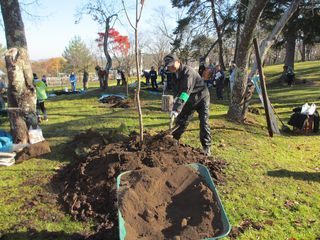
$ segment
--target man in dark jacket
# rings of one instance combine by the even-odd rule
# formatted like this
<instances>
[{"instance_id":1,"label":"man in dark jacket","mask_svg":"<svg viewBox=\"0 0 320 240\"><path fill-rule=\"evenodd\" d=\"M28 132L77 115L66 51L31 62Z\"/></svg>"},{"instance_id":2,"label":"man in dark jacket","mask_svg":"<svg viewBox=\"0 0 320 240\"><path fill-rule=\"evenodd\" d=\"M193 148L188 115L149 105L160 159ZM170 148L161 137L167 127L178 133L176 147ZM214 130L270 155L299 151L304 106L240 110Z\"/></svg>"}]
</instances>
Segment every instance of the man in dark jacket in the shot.
<instances>
[{"instance_id":1,"label":"man in dark jacket","mask_svg":"<svg viewBox=\"0 0 320 240\"><path fill-rule=\"evenodd\" d=\"M196 71L189 66L182 64L178 58L174 54L170 54L164 57L165 65L169 72L173 73L172 84L175 98L172 110L170 114L170 118L176 118L176 124L179 128L172 133L173 137L179 140L181 136L186 129L195 111L198 112L200 123L200 140L205 154L209 156L211 155L211 132L209 122L209 115L210 95L207 87L204 81Z\"/></svg>"},{"instance_id":2,"label":"man in dark jacket","mask_svg":"<svg viewBox=\"0 0 320 240\"><path fill-rule=\"evenodd\" d=\"M150 72L149 73L151 81L152 87L152 89L158 89L157 80L157 73L152 65Z\"/></svg>"},{"instance_id":3,"label":"man in dark jacket","mask_svg":"<svg viewBox=\"0 0 320 240\"><path fill-rule=\"evenodd\" d=\"M216 91L217 97L219 100L223 100L223 94L225 78L225 75L221 68L221 66L219 63L216 67L215 72L214 79L216 82Z\"/></svg>"}]
</instances>

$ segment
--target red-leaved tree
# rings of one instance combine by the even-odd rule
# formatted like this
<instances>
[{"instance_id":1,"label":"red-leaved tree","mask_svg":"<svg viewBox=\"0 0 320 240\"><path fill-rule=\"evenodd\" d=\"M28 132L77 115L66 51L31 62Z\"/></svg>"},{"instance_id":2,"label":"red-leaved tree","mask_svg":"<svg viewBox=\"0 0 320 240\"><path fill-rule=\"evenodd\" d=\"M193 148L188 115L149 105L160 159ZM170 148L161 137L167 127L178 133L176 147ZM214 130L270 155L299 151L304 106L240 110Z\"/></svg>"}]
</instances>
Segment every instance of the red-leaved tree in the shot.
<instances>
[{"instance_id":1,"label":"red-leaved tree","mask_svg":"<svg viewBox=\"0 0 320 240\"><path fill-rule=\"evenodd\" d=\"M121 60L128 55L128 53L130 48L130 44L128 36L124 36L119 33L116 29L112 28L110 28L108 32L109 41L108 44L108 48L111 53L113 53L114 56L119 63L120 66L121 64ZM99 38L95 40L98 44L98 46L103 48L104 47L104 43L105 33L103 32L99 32L98 34Z\"/></svg>"}]
</instances>

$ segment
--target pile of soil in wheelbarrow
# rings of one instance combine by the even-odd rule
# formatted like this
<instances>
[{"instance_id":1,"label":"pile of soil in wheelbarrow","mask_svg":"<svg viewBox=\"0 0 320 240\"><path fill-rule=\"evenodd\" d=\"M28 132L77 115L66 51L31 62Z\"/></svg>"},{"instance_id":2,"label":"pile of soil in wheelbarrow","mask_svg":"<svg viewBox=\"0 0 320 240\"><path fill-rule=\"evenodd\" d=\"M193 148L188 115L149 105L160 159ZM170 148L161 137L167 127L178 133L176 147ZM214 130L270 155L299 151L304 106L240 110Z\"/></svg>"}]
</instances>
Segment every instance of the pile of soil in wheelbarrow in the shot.
<instances>
[{"instance_id":1,"label":"pile of soil in wheelbarrow","mask_svg":"<svg viewBox=\"0 0 320 240\"><path fill-rule=\"evenodd\" d=\"M185 145L183 145L169 135L163 134L159 134L155 136L144 135L144 143L141 147L139 143L139 138L137 134L132 134L127 140L120 134L114 133L103 136L92 132L77 135L68 150L74 149L75 160L59 171L57 175L53 178L52 183L59 194L61 202L68 213L76 220L95 222L96 226L95 230L96 234L87 239L118 239L117 197L116 186L116 177L121 173L125 171L142 169L155 167L166 168L172 168L190 163L202 163L208 167L212 176L217 183L223 180L223 170L226 166L225 161L211 157L207 157L198 149ZM77 142L81 146L82 150L77 147ZM85 147L84 143L89 143Z\"/></svg>"},{"instance_id":2,"label":"pile of soil in wheelbarrow","mask_svg":"<svg viewBox=\"0 0 320 240\"><path fill-rule=\"evenodd\" d=\"M193 170L185 166L180 166L166 169L154 168L149 168L138 171L133 171L121 177L121 184L118 196L119 198L119 207L125 222L126 235L125 240L133 240L141 238L146 239L188 239L192 240L203 239L216 236L222 231L223 227L220 210L213 193L202 177Z\"/></svg>"}]
</instances>

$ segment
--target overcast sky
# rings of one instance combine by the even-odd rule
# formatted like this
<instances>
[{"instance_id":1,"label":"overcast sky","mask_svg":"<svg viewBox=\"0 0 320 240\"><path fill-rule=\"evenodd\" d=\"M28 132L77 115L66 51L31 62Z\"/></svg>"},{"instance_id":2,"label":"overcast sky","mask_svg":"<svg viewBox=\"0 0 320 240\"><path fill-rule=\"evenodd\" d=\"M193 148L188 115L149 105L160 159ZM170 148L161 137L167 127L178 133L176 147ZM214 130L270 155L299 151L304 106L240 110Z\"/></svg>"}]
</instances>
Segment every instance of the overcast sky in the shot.
<instances>
[{"instance_id":1,"label":"overcast sky","mask_svg":"<svg viewBox=\"0 0 320 240\"><path fill-rule=\"evenodd\" d=\"M25 29L30 57L33 60L43 59L61 56L65 48L74 36L79 35L89 46L97 36L97 32L101 31L101 27L88 16L84 17L79 24L75 24L75 14L77 10L85 0L39 0L40 6L27 7L27 11L32 15L41 16L43 17L36 18L29 16L25 12L23 15ZM139 29L142 32L150 31L152 19L157 9L164 7L170 12L174 11L171 7L170 0L146 0ZM123 35L129 35L132 30L127 26L127 22L123 13L120 17L122 20L122 26L118 22L117 27ZM1 30L0 41L5 46L5 39L4 30ZM126 0L126 2L136 2L132 0Z\"/></svg>"}]
</instances>

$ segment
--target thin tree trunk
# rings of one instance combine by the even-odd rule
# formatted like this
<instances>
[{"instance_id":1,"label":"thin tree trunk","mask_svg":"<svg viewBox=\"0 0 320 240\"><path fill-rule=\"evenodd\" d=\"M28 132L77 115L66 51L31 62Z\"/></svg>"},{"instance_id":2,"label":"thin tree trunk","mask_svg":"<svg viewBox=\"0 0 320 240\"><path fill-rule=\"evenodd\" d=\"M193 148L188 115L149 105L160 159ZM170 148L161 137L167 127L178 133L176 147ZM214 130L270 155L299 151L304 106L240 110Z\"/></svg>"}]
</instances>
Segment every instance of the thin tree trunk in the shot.
<instances>
[{"instance_id":1,"label":"thin tree trunk","mask_svg":"<svg viewBox=\"0 0 320 240\"><path fill-rule=\"evenodd\" d=\"M135 34L135 53L136 63L137 75L138 85L136 95L137 103L137 107L139 118L140 137L140 144L143 144L144 137L143 132L143 122L141 106L140 97L140 90L141 86L140 75L140 70L138 46L138 5L138 1L136 1L136 15Z\"/></svg>"},{"instance_id":2,"label":"thin tree trunk","mask_svg":"<svg viewBox=\"0 0 320 240\"><path fill-rule=\"evenodd\" d=\"M9 118L12 135L15 143L22 144L28 143L29 138L28 133L28 128L32 121L36 121L36 116L35 112L36 104L35 90L32 82L33 78L32 71L27 49L27 44L24 29L24 25L22 19L18 0L13 0L9 1L0 1L4 24L8 50L5 57L8 76L8 102L9 108L17 108L17 111L9 111Z\"/></svg>"},{"instance_id":3,"label":"thin tree trunk","mask_svg":"<svg viewBox=\"0 0 320 240\"><path fill-rule=\"evenodd\" d=\"M228 112L228 118L233 121L242 122L245 120L246 114L243 110L245 99L247 83L248 75L247 70L249 58L249 54L253 36L254 31L259 20L262 12L266 5L269 0L258 0L256 1L251 1L248 6L245 23L241 35L238 48L236 62L237 67L236 72L235 82L231 96L231 101Z\"/></svg>"},{"instance_id":4,"label":"thin tree trunk","mask_svg":"<svg viewBox=\"0 0 320 240\"><path fill-rule=\"evenodd\" d=\"M108 42L109 36L110 22L112 18L113 17L117 15L112 15L106 19L105 26L104 48L104 52L106 59L106 65L105 69L106 73L103 86L104 89L108 88L109 76L110 70L112 66L112 59L108 51Z\"/></svg>"},{"instance_id":5,"label":"thin tree trunk","mask_svg":"<svg viewBox=\"0 0 320 240\"><path fill-rule=\"evenodd\" d=\"M206 54L204 54L203 58L204 56L204 59L206 59L212 50L218 42L218 40L216 40L211 46L209 50L208 50Z\"/></svg>"},{"instance_id":6,"label":"thin tree trunk","mask_svg":"<svg viewBox=\"0 0 320 240\"><path fill-rule=\"evenodd\" d=\"M222 37L221 28L218 22L215 10L215 1L213 0L211 0L211 5L212 17L217 33L218 38L219 52L219 62L221 66L221 68L225 70L224 60L223 55L223 41Z\"/></svg>"}]
</instances>

